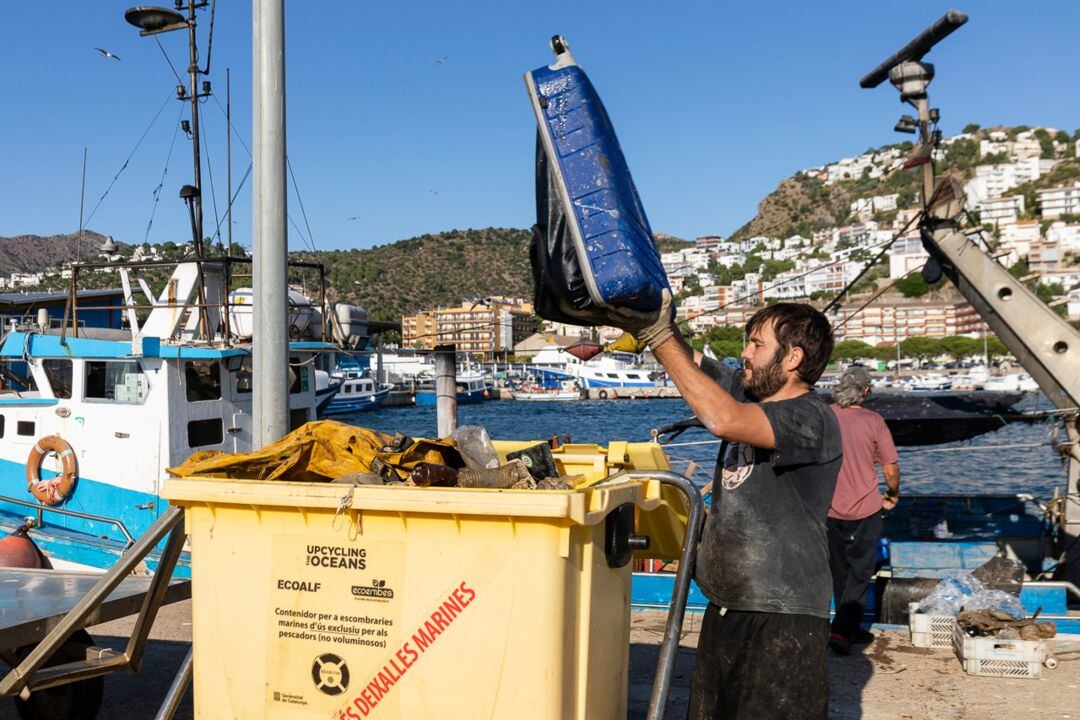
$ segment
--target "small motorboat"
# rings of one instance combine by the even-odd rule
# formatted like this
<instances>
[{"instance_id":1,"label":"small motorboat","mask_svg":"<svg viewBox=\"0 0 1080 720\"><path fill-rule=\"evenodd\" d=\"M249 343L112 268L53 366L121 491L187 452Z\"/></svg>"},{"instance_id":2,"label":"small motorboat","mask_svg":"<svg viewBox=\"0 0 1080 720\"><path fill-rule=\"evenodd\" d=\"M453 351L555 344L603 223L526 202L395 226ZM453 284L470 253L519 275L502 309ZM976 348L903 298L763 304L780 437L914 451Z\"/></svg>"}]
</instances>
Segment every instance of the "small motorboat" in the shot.
<instances>
[{"instance_id":1,"label":"small motorboat","mask_svg":"<svg viewBox=\"0 0 1080 720\"><path fill-rule=\"evenodd\" d=\"M475 404L481 402L490 396L489 389L482 374L471 372L465 372L456 377L456 395L458 404ZM435 383L432 379L417 386L414 397L414 401L417 406L427 406L434 407L436 403Z\"/></svg>"},{"instance_id":2,"label":"small motorboat","mask_svg":"<svg viewBox=\"0 0 1080 720\"><path fill-rule=\"evenodd\" d=\"M382 405L393 386L386 384L378 388L373 378L366 376L335 377L331 379L340 382L340 388L321 411L323 417L346 415L375 409Z\"/></svg>"}]
</instances>

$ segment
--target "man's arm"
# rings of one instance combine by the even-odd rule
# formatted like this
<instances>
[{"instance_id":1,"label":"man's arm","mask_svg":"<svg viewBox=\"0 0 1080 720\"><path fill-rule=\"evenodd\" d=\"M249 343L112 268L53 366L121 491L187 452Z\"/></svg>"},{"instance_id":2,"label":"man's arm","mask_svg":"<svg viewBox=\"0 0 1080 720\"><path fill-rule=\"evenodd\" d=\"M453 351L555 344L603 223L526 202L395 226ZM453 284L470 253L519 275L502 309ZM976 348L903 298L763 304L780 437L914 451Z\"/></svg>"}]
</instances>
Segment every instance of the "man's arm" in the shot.
<instances>
[{"instance_id":1,"label":"man's arm","mask_svg":"<svg viewBox=\"0 0 1080 720\"><path fill-rule=\"evenodd\" d=\"M887 510L891 510L896 507L899 499L900 469L898 463L890 463L882 466L883 471L888 490L883 499L883 507Z\"/></svg>"},{"instance_id":2,"label":"man's arm","mask_svg":"<svg viewBox=\"0 0 1080 720\"><path fill-rule=\"evenodd\" d=\"M678 333L652 349L653 355L663 366L696 416L711 433L726 440L765 449L774 449L775 439L771 424L759 405L755 403L742 403L714 382L700 367L700 356L689 347Z\"/></svg>"}]
</instances>

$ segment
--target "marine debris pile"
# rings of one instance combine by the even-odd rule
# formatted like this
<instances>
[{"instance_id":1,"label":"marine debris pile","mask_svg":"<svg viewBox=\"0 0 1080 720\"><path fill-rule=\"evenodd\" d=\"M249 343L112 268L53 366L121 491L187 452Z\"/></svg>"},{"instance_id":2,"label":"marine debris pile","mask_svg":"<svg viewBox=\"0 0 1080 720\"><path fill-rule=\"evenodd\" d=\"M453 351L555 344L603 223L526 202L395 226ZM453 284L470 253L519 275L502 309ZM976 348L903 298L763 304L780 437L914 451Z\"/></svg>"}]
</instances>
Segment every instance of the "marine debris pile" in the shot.
<instances>
[{"instance_id":1,"label":"marine debris pile","mask_svg":"<svg viewBox=\"0 0 1080 720\"><path fill-rule=\"evenodd\" d=\"M259 451L231 454L215 451L196 452L179 466L167 470L175 477L195 476L250 480L297 482L330 482L340 484L514 490L571 490L585 482L583 475L560 475L549 444L541 443L507 453L502 462L484 427L463 425L449 437L436 440L410 437L400 433L392 435L335 421L320 421L308 423Z\"/></svg>"},{"instance_id":2,"label":"marine debris pile","mask_svg":"<svg viewBox=\"0 0 1080 720\"><path fill-rule=\"evenodd\" d=\"M1046 641L1058 635L1055 622L1039 621L1041 607L1030 615L1019 598L1024 578L1024 566L1013 560L995 557L974 571L949 571L928 596L911 608L912 644L924 647L951 647L968 674L998 677L1039 677L1044 663L1049 667L1056 666L1053 655L1047 653ZM929 634L916 629L930 627Z\"/></svg>"}]
</instances>

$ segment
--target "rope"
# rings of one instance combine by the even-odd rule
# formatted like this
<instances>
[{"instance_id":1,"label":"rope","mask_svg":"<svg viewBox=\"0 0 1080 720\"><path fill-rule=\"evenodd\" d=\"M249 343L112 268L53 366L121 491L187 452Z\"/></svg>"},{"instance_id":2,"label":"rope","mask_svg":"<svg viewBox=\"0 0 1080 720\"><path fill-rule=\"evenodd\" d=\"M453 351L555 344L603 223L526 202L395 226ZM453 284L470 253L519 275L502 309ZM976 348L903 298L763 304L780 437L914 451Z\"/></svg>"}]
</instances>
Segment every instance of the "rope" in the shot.
<instances>
[{"instance_id":1,"label":"rope","mask_svg":"<svg viewBox=\"0 0 1080 720\"><path fill-rule=\"evenodd\" d=\"M294 190L298 200L308 232L307 237L288 213L286 218L312 252L317 252L313 240L306 212L289 158L285 156L289 173L292 178ZM210 95L228 123L229 129L235 136L251 159L252 153L249 147L229 119L216 95ZM241 183L229 204L230 208L252 168L250 164ZM217 237L220 230L220 221L219 223L212 237Z\"/></svg>"},{"instance_id":2,"label":"rope","mask_svg":"<svg viewBox=\"0 0 1080 720\"><path fill-rule=\"evenodd\" d=\"M207 75L209 74L214 34L214 22L216 14L216 0L211 0L210 15L210 22L206 62L205 68L202 70L202 74Z\"/></svg>"},{"instance_id":3,"label":"rope","mask_svg":"<svg viewBox=\"0 0 1080 720\"><path fill-rule=\"evenodd\" d=\"M183 113L184 108L182 104L178 117L170 145L160 182L152 193L153 197L153 203L151 215L147 224L144 236L144 241L148 242L149 235L156 213L161 191L163 188L168 169L178 133L180 128L180 119Z\"/></svg>"},{"instance_id":4,"label":"rope","mask_svg":"<svg viewBox=\"0 0 1080 720\"><path fill-rule=\"evenodd\" d=\"M203 133L202 138L204 151L206 155L206 165L211 188L211 196L212 204L216 226L220 226L221 222L218 212L216 201L216 192L214 184L208 139L210 133Z\"/></svg>"},{"instance_id":5,"label":"rope","mask_svg":"<svg viewBox=\"0 0 1080 720\"><path fill-rule=\"evenodd\" d=\"M305 246L310 249L314 253L314 250L307 238L299 227L293 219L290 214L287 213L287 218L289 222L304 242Z\"/></svg>"},{"instance_id":6,"label":"rope","mask_svg":"<svg viewBox=\"0 0 1080 720\"><path fill-rule=\"evenodd\" d=\"M915 220L921 217L922 213L918 213L911 218L905 224L869 263L859 272L857 276L844 287L837 296L830 301L821 312L826 313L838 304L843 298L857 283L888 251L907 231Z\"/></svg>"},{"instance_id":7,"label":"rope","mask_svg":"<svg viewBox=\"0 0 1080 720\"><path fill-rule=\"evenodd\" d=\"M84 226L88 225L93 216L113 187L120 176L128 166L130 161L142 143L173 96L171 90L165 101L161 106L121 166L85 221Z\"/></svg>"},{"instance_id":8,"label":"rope","mask_svg":"<svg viewBox=\"0 0 1080 720\"><path fill-rule=\"evenodd\" d=\"M882 295L890 290L913 273L921 270L925 263L909 271L895 281L876 293L849 315L841 321L834 325L834 329L841 327L867 307Z\"/></svg>"},{"instance_id":9,"label":"rope","mask_svg":"<svg viewBox=\"0 0 1080 720\"><path fill-rule=\"evenodd\" d=\"M301 196L299 187L295 177L291 163L291 159L286 154L286 162L290 177L292 179L293 185L300 207L307 231L309 240L309 244L312 252L316 252L312 233Z\"/></svg>"},{"instance_id":10,"label":"rope","mask_svg":"<svg viewBox=\"0 0 1080 720\"><path fill-rule=\"evenodd\" d=\"M222 115L228 122L230 129L236 137L249 156L249 159L252 155L251 150L245 142L243 138L232 123L220 102L214 94L210 96L214 100Z\"/></svg>"},{"instance_id":11,"label":"rope","mask_svg":"<svg viewBox=\"0 0 1080 720\"><path fill-rule=\"evenodd\" d=\"M250 162L244 174L241 179L235 192L230 200L226 210L230 208L249 177L253 167ZM220 236L220 227L221 223L219 220L214 233L211 237L211 240Z\"/></svg>"},{"instance_id":12,"label":"rope","mask_svg":"<svg viewBox=\"0 0 1080 720\"><path fill-rule=\"evenodd\" d=\"M157 35L155 35L154 38L156 43L179 85L183 85L183 82L166 52Z\"/></svg>"},{"instance_id":13,"label":"rope","mask_svg":"<svg viewBox=\"0 0 1080 720\"><path fill-rule=\"evenodd\" d=\"M664 448L673 447L696 446L700 445L719 444L726 441L719 439L714 440L695 441L676 443L668 443L663 446Z\"/></svg>"},{"instance_id":14,"label":"rope","mask_svg":"<svg viewBox=\"0 0 1080 720\"><path fill-rule=\"evenodd\" d=\"M1042 447L1049 447L1048 443L1019 443L1017 444L987 445L988 446L975 445L971 445L949 448L911 449L904 448L908 452L943 452L966 451L996 450L1007 449L1026 449Z\"/></svg>"}]
</instances>

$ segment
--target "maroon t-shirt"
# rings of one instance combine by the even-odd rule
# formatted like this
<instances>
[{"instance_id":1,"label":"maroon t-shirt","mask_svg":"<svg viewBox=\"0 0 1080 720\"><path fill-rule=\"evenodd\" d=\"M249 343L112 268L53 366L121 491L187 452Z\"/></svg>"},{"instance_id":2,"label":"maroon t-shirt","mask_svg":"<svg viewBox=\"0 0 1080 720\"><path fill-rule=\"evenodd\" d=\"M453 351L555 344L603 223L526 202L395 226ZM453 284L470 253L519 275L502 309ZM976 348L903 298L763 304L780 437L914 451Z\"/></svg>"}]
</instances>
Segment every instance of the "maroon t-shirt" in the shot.
<instances>
[{"instance_id":1,"label":"maroon t-shirt","mask_svg":"<svg viewBox=\"0 0 1080 720\"><path fill-rule=\"evenodd\" d=\"M828 517L844 520L856 520L868 517L882 509L882 498L878 488L878 476L875 464L884 465L898 463L898 456L891 434L882 417L875 412L859 407L842 408L835 403L831 407L837 418L842 436L843 459Z\"/></svg>"}]
</instances>

